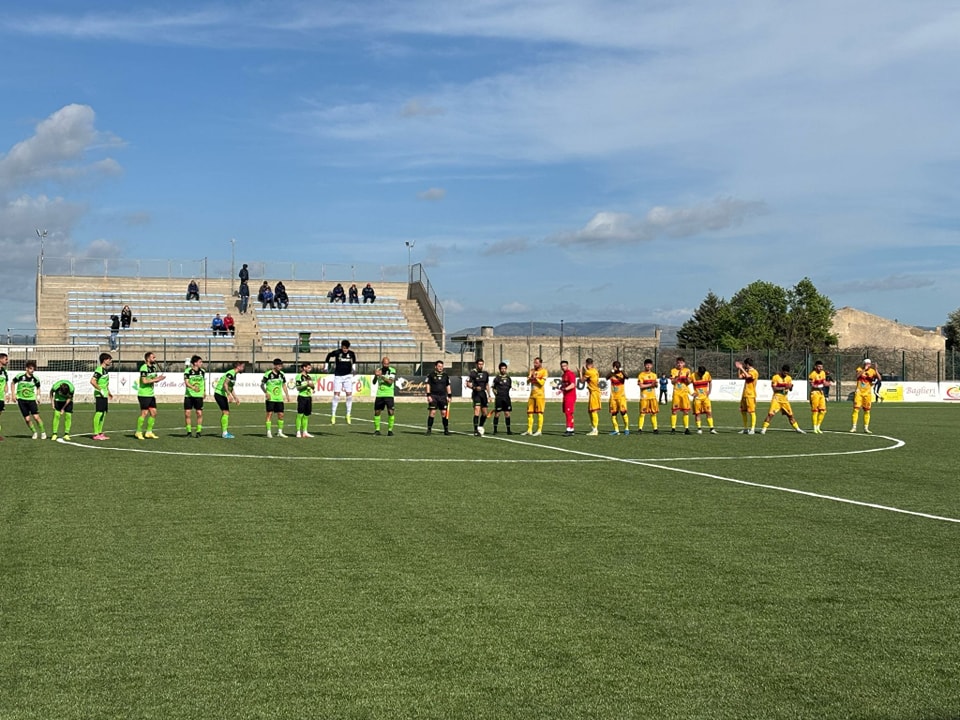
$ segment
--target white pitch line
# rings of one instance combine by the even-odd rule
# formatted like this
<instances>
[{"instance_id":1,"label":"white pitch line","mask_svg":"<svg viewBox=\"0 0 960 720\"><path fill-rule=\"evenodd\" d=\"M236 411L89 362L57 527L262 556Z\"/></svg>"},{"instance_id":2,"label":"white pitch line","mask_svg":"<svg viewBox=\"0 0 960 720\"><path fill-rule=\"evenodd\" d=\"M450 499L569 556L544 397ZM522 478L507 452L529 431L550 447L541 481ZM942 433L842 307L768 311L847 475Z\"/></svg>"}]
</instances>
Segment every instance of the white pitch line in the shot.
<instances>
[{"instance_id":1,"label":"white pitch line","mask_svg":"<svg viewBox=\"0 0 960 720\"><path fill-rule=\"evenodd\" d=\"M561 452L590 457L662 470L675 472L752 487L794 494L825 500L939 521L960 524L960 519L908 510L894 507L785 487L752 482L684 468L671 467L648 461L627 459L591 453L549 445L536 445ZM532 443L504 438L495 438L501 441L527 445ZM900 444L884 449L893 449L904 446L904 442L885 436L877 436L896 441Z\"/></svg>"}]
</instances>

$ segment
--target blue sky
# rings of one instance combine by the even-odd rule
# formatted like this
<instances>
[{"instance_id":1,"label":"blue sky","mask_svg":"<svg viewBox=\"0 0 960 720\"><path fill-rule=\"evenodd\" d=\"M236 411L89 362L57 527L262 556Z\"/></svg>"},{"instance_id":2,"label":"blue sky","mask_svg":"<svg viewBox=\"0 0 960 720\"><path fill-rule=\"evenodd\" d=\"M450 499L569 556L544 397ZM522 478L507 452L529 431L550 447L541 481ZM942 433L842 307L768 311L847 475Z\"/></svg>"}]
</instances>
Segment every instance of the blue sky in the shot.
<instances>
[{"instance_id":1,"label":"blue sky","mask_svg":"<svg viewBox=\"0 0 960 720\"><path fill-rule=\"evenodd\" d=\"M0 300L6 328L31 326L37 227L47 229L46 256L146 258L216 258L229 262L231 237L239 260L406 266L409 241L414 262L423 262L446 309L448 329L510 321L611 320L680 324L711 290L726 298L757 278L789 287L806 275L840 307L849 305L911 324L938 325L960 302L960 98L955 77L960 63L960 8L949 2L625 2L601 0L475 0L467 5L433 0L326 2L139 3L40 0L6 9L0 18Z\"/></svg>"}]
</instances>

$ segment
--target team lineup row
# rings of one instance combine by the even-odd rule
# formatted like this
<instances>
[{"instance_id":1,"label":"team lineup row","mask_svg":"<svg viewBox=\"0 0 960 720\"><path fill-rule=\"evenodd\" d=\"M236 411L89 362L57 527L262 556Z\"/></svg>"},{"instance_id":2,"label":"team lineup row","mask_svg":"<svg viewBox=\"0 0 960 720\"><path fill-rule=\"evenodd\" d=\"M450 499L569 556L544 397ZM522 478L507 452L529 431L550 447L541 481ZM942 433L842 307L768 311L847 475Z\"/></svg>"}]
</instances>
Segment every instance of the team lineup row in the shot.
<instances>
[{"instance_id":1,"label":"team lineup row","mask_svg":"<svg viewBox=\"0 0 960 720\"><path fill-rule=\"evenodd\" d=\"M678 433L678 423L682 418L683 434L691 434L690 415L694 417L697 434L702 434L704 420L710 433L715 433L711 400L712 376L703 365L693 371L680 356L668 378L674 389L670 411L670 433ZM483 436L487 419L492 416L495 435L503 414L506 433L511 435L512 385L506 363L501 363L495 376L484 369L484 360L477 360L466 383L472 394L474 435ZM35 376L36 362L27 360L24 371L8 382L6 354L0 354L0 415L14 397L33 439L46 439L46 429L39 412L40 380ZM560 385L566 437L574 435L577 381L585 383L591 436L598 436L601 405L600 373L589 357L577 374L565 359L561 363ZM357 359L347 339L324 360L324 370L333 368L334 378L330 424L336 424L340 395L344 394L346 424L351 424ZM272 437L275 417L278 437L285 438L285 404L291 401L283 360L278 357L259 383L265 398L265 436ZM137 391L140 410L135 436L138 440L158 438L154 431L157 413L155 385L167 378L157 367L155 354L149 351L140 367ZM188 437L202 436L206 380L202 357L194 354L184 372L184 424ZM452 383L440 360L424 382L428 410L426 434L431 435L438 412L441 418L444 435L448 435ZM374 435L381 435L381 415L387 411L387 436L394 435L396 372L387 356L374 374ZM526 379L530 388L525 436L542 436L548 371L536 357ZM112 394L108 386L112 355L103 352L89 382L94 390L93 440L109 440L103 429ZM647 359L637 379L641 395L637 431L643 433L649 417L652 434L659 434L658 376L653 370L653 360ZM310 438L309 425L317 385L312 362L303 362L292 384L297 394L296 437ZM630 435L630 423L625 386L628 378L617 360L605 376L610 388L609 407L614 435ZM794 385L788 364L771 378L773 398L759 433L763 435L778 412L784 415L795 432L804 433L795 417L788 396ZM214 384L213 397L220 411L220 437L234 440L229 428L231 403L240 404L235 392L237 375L245 370L245 361L237 361ZM880 377L869 358L856 371L852 433L857 431L859 412L863 411L863 430L868 434L874 386ZM53 411L52 438L57 440L62 419L64 440L70 439L75 388L69 380L58 380L48 391ZM739 378L744 381L740 409L744 434L755 434L758 373L749 358L735 362ZM826 411L825 391L831 384L820 360L808 375L813 432L819 434Z\"/></svg>"}]
</instances>

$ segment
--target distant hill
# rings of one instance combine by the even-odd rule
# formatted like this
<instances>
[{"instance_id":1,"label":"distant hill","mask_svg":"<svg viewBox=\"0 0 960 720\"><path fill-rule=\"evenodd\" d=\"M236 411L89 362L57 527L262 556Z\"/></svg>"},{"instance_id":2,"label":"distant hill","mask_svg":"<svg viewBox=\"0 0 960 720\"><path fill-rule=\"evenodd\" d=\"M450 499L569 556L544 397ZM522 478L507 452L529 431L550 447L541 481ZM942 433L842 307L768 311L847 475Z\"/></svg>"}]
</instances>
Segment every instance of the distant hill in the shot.
<instances>
[{"instance_id":1,"label":"distant hill","mask_svg":"<svg viewBox=\"0 0 960 720\"><path fill-rule=\"evenodd\" d=\"M659 326L661 333L661 345L666 346L676 345L677 326L658 325L653 323L632 323L601 321L591 322L564 322L563 327L563 336L602 337L652 337ZM494 326L494 334L501 337L534 336L550 336L559 337L561 333L560 323L534 322L511 322ZM480 327L470 327L448 333L449 338L468 335L480 335ZM452 343L454 351L459 350L459 345Z\"/></svg>"}]
</instances>

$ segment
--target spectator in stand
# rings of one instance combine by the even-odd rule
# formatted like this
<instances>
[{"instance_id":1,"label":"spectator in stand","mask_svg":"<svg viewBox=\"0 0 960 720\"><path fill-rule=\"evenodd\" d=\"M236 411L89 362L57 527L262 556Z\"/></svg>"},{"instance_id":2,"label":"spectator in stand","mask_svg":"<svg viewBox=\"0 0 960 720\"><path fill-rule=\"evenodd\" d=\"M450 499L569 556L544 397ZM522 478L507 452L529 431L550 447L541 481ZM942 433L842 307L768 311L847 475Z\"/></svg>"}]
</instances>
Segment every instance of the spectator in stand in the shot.
<instances>
[{"instance_id":1,"label":"spectator in stand","mask_svg":"<svg viewBox=\"0 0 960 720\"><path fill-rule=\"evenodd\" d=\"M278 281L274 289L275 301L278 309L284 309L288 307L289 303L289 299L284 285L282 281Z\"/></svg>"},{"instance_id":2,"label":"spectator in stand","mask_svg":"<svg viewBox=\"0 0 960 720\"><path fill-rule=\"evenodd\" d=\"M118 350L118 336L121 326L121 322L119 316L115 315L110 316L111 321L110 330L110 350Z\"/></svg>"},{"instance_id":3,"label":"spectator in stand","mask_svg":"<svg viewBox=\"0 0 960 720\"><path fill-rule=\"evenodd\" d=\"M659 397L658 402L664 404L668 402L667 392L668 390L669 380L666 373L661 373L658 381L659 385Z\"/></svg>"},{"instance_id":4,"label":"spectator in stand","mask_svg":"<svg viewBox=\"0 0 960 720\"><path fill-rule=\"evenodd\" d=\"M376 298L375 292L370 283L368 282L362 291L362 295L364 304L365 304L369 301L370 303L374 303Z\"/></svg>"},{"instance_id":5,"label":"spectator in stand","mask_svg":"<svg viewBox=\"0 0 960 720\"><path fill-rule=\"evenodd\" d=\"M223 323L225 334L228 333L231 337L235 336L235 320L229 312L223 317Z\"/></svg>"},{"instance_id":6,"label":"spectator in stand","mask_svg":"<svg viewBox=\"0 0 960 720\"><path fill-rule=\"evenodd\" d=\"M335 302L346 303L346 294L342 284L338 283L328 295L330 302Z\"/></svg>"},{"instance_id":7,"label":"spectator in stand","mask_svg":"<svg viewBox=\"0 0 960 720\"><path fill-rule=\"evenodd\" d=\"M200 301L199 287L196 281L192 279L189 283L187 290L186 297L187 301L194 300Z\"/></svg>"},{"instance_id":8,"label":"spectator in stand","mask_svg":"<svg viewBox=\"0 0 960 720\"><path fill-rule=\"evenodd\" d=\"M265 280L259 289L257 299L262 304L262 308L265 309L269 303L271 307L275 307L274 302L274 294L268 282Z\"/></svg>"},{"instance_id":9,"label":"spectator in stand","mask_svg":"<svg viewBox=\"0 0 960 720\"><path fill-rule=\"evenodd\" d=\"M226 332L223 319L218 312L213 319L211 324L211 328L214 336L218 336L225 335Z\"/></svg>"},{"instance_id":10,"label":"spectator in stand","mask_svg":"<svg viewBox=\"0 0 960 720\"><path fill-rule=\"evenodd\" d=\"M350 286L348 291L349 297L349 302L352 304L359 304L359 291L355 283Z\"/></svg>"},{"instance_id":11,"label":"spectator in stand","mask_svg":"<svg viewBox=\"0 0 960 720\"><path fill-rule=\"evenodd\" d=\"M239 313L242 315L246 314L250 296L250 291L248 282L244 280L240 283L239 294Z\"/></svg>"},{"instance_id":12,"label":"spectator in stand","mask_svg":"<svg viewBox=\"0 0 960 720\"><path fill-rule=\"evenodd\" d=\"M249 281L249 275L248 264L244 263L238 275L242 283Z\"/></svg>"},{"instance_id":13,"label":"spectator in stand","mask_svg":"<svg viewBox=\"0 0 960 720\"><path fill-rule=\"evenodd\" d=\"M125 305L122 310L120 316L121 329L129 329L133 318L131 309L129 305Z\"/></svg>"}]
</instances>

